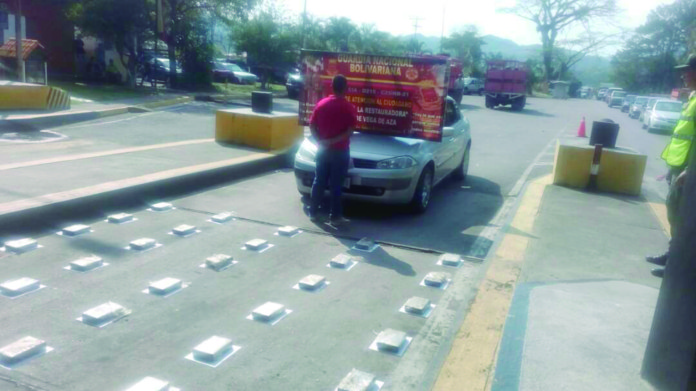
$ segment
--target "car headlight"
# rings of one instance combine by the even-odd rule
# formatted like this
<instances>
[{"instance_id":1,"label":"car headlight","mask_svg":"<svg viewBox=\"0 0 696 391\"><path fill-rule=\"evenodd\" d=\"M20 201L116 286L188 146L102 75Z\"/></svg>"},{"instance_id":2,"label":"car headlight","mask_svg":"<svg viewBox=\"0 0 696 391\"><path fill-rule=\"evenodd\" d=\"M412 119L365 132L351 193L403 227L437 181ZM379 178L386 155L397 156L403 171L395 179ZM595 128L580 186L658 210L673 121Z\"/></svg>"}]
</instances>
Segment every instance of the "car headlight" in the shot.
<instances>
[{"instance_id":1,"label":"car headlight","mask_svg":"<svg viewBox=\"0 0 696 391\"><path fill-rule=\"evenodd\" d=\"M302 144L297 153L297 157L302 160L309 162L315 162L317 149L316 145L307 140L305 140Z\"/></svg>"},{"instance_id":2,"label":"car headlight","mask_svg":"<svg viewBox=\"0 0 696 391\"><path fill-rule=\"evenodd\" d=\"M408 156L400 156L402 157L397 157L380 161L377 164L376 169L403 169L413 167L418 163L414 159Z\"/></svg>"}]
</instances>

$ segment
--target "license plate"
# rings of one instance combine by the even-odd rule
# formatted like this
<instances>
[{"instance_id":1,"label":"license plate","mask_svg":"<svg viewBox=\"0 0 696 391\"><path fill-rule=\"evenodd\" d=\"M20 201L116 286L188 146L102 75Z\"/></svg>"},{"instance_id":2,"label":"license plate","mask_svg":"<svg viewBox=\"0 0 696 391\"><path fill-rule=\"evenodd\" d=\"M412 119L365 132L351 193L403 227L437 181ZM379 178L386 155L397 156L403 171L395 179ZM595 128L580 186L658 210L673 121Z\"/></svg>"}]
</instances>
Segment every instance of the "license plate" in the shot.
<instances>
[{"instance_id":1,"label":"license plate","mask_svg":"<svg viewBox=\"0 0 696 391\"><path fill-rule=\"evenodd\" d=\"M346 177L343 184L343 188L349 189L351 184L351 179L350 177Z\"/></svg>"}]
</instances>

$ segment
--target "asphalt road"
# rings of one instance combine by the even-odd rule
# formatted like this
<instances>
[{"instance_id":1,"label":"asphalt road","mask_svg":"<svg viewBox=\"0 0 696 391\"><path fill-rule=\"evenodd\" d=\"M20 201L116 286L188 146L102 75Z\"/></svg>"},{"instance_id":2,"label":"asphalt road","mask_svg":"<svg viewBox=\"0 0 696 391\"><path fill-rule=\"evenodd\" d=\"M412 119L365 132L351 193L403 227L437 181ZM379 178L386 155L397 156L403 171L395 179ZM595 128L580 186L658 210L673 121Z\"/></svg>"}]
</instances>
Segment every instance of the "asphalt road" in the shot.
<instances>
[{"instance_id":1,"label":"asphalt road","mask_svg":"<svg viewBox=\"0 0 696 391\"><path fill-rule=\"evenodd\" d=\"M431 385L477 289L485 264L467 260L458 270L435 265L441 251L485 257L515 205L525 182L551 172L555 138L573 136L583 115L590 121L610 117L622 124L619 143L650 154L648 177L660 175L660 163L655 157L668 137L646 134L637 122L597 101L529 99L526 111L485 110L482 97L466 96L463 101L463 113L471 123L473 144L468 182L447 181L435 190L430 209L423 215L412 215L400 208L351 203L345 212L354 221L344 230L310 223L303 214L292 171L279 171L243 180L223 187L169 200L179 209L161 214L140 208L131 211L139 220L125 225L107 224L102 219L78 222L91 225L95 232L73 240L50 232L35 236L44 247L19 256L0 252L0 281L23 277L37 278L47 288L13 300L0 296L0 347L28 335L46 340L55 350L10 371L0 369L0 390L124 390L146 375L165 379L183 390L332 390L353 367L374 374L385 383L384 390L427 390ZM128 115L75 127L53 129L69 138L44 145L72 142L81 151L131 143L160 143L211 135L214 105L196 103L146 116ZM215 369L184 359L194 346L212 335L227 337L243 348ZM130 315L100 330L74 320L84 311L110 300L133 310ZM404 331L414 340L401 358L368 349L378 332L388 328ZM294 311L273 327L244 319L253 309L267 301L279 302ZM173 276L191 285L168 299L141 293L151 281ZM397 312L400 306L411 296L427 297L437 306L428 320ZM83 274L62 269L71 261L90 254L102 256L109 266ZM206 257L216 253L232 254L240 263L220 273L198 267ZM306 293L291 288L307 274L323 274L331 283L322 292ZM420 286L425 274L435 271L451 272L452 284L444 291ZM326 268L330 258L345 252L365 257L351 271ZM164 246L142 253L123 249L131 240L151 236ZM387 243L373 253L361 253L350 249L364 235ZM264 253L255 253L240 249L246 240L263 238L275 245ZM198 226L201 232L187 239L167 234L176 225L185 223ZM210 214L233 210L239 219L222 226L205 221ZM277 226L295 225L307 231L292 239L273 235ZM275 105L292 111L296 102L282 100ZM656 180L647 185L659 189L665 185ZM59 146L45 153L61 154Z\"/></svg>"}]
</instances>

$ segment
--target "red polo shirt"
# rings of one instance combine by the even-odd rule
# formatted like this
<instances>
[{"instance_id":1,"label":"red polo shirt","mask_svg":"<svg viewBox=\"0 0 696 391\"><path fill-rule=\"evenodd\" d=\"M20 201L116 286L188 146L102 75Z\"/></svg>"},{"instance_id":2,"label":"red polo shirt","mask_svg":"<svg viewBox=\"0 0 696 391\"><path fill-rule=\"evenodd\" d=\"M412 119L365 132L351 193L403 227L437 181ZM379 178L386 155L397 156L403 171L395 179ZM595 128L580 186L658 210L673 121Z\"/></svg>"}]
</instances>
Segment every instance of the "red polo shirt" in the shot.
<instances>
[{"instance_id":1,"label":"red polo shirt","mask_svg":"<svg viewBox=\"0 0 696 391\"><path fill-rule=\"evenodd\" d=\"M316 125L318 135L320 139L326 139L335 137L344 132L349 128L355 128L357 121L357 116L355 107L344 98L331 95L318 102L310 118L310 124ZM350 143L349 138L330 145L328 148L338 150L348 150Z\"/></svg>"}]
</instances>

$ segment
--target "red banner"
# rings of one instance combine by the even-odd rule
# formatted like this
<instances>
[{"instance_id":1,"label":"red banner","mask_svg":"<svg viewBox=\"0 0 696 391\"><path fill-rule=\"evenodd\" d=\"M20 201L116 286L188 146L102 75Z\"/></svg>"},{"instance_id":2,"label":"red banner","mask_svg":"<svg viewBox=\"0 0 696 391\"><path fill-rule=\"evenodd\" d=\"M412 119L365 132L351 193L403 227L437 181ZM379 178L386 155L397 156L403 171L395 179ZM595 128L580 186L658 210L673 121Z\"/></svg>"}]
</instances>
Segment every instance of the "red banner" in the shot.
<instances>
[{"instance_id":1,"label":"red banner","mask_svg":"<svg viewBox=\"0 0 696 391\"><path fill-rule=\"evenodd\" d=\"M304 80L304 89L300 96L299 116L301 124L306 125L317 102L332 93L331 81L336 74L343 74L348 80L346 99L356 107L358 118L357 131L376 134L424 139L431 141L441 141L445 104L450 68L446 59L434 57L395 57L359 54L303 51L301 63Z\"/></svg>"}]
</instances>

